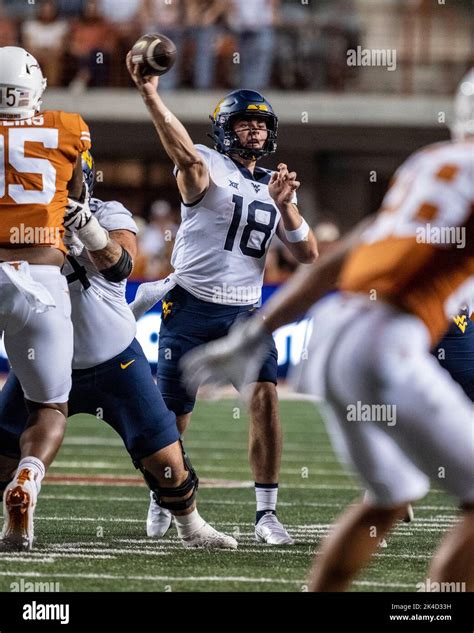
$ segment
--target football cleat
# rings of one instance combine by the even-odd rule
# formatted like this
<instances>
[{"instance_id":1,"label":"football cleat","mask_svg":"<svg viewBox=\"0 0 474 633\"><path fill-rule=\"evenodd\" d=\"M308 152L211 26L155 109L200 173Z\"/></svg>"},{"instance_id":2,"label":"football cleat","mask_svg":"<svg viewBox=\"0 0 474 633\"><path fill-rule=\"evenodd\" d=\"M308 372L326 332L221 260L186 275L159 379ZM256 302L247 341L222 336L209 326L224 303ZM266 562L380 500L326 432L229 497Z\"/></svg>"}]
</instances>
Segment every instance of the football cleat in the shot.
<instances>
[{"instance_id":1,"label":"football cleat","mask_svg":"<svg viewBox=\"0 0 474 633\"><path fill-rule=\"evenodd\" d=\"M222 549L237 549L238 545L237 541L232 537L218 531L206 522L204 525L190 536L181 539L184 547L189 548Z\"/></svg>"},{"instance_id":2,"label":"football cleat","mask_svg":"<svg viewBox=\"0 0 474 633\"><path fill-rule=\"evenodd\" d=\"M4 523L2 532L0 536L0 550L19 551L28 551L32 549L34 536L33 517L36 504L37 494L36 484L32 478L33 473L26 468L21 470L12 482L5 488L3 505L4 517Z\"/></svg>"},{"instance_id":3,"label":"football cleat","mask_svg":"<svg viewBox=\"0 0 474 633\"><path fill-rule=\"evenodd\" d=\"M255 538L260 544L265 542L272 545L294 545L294 539L289 534L273 512L266 512L264 516L258 522L255 527Z\"/></svg>"},{"instance_id":4,"label":"football cleat","mask_svg":"<svg viewBox=\"0 0 474 633\"><path fill-rule=\"evenodd\" d=\"M158 505L154 497L153 492L150 492L150 503L147 517L146 526L147 536L153 538L160 538L164 536L170 528L172 521L172 515L170 511Z\"/></svg>"}]
</instances>

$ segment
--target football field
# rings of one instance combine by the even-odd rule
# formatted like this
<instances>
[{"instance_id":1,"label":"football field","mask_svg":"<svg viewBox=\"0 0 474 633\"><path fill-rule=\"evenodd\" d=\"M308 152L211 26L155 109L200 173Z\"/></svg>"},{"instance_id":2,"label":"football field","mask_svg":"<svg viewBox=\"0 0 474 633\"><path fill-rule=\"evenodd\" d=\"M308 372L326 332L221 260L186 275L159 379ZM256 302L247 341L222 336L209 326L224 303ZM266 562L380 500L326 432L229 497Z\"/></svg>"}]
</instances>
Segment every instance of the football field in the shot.
<instances>
[{"instance_id":1,"label":"football field","mask_svg":"<svg viewBox=\"0 0 474 633\"><path fill-rule=\"evenodd\" d=\"M14 553L2 556L0 572L0 591L11 591L11 582L56 582L59 591L207 591L296 592L305 591L307 572L320 541L343 508L358 497L357 485L343 471L334 456L321 419L312 403L288 400L282 402L281 409L285 438L279 498L279 516L297 542L294 546L274 547L254 542L253 525L255 507L253 485L246 454L248 420L234 399L199 403L184 443L202 482L198 495L200 513L218 528L234 535L240 543L237 551L186 550L179 544L174 527L161 541L146 538L145 523L148 505L148 493L114 432L102 421L90 416L77 416L70 420L65 442L43 486L36 516L36 546L32 553ZM353 591L416 591L416 583L423 580L427 569L427 562L442 534L456 519L454 503L435 488L415 509L415 521L410 524L400 524L368 568L353 586Z\"/></svg>"}]
</instances>

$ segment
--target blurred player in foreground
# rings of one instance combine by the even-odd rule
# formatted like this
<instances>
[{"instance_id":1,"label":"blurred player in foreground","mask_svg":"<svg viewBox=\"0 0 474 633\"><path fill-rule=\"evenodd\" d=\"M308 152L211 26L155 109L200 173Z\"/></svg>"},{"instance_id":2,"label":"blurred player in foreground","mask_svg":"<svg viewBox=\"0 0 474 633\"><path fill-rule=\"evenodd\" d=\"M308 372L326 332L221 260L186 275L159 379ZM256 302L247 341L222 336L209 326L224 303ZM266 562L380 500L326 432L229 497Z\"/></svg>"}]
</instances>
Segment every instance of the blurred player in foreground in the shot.
<instances>
[{"instance_id":1,"label":"blurred player in foreground","mask_svg":"<svg viewBox=\"0 0 474 633\"><path fill-rule=\"evenodd\" d=\"M261 296L266 255L271 241L276 233L299 262L310 263L317 258L316 239L296 206L297 175L281 163L275 173L257 166L257 161L276 151L278 120L271 106L261 94L248 90L235 91L220 101L212 117L214 149L194 144L184 126L170 113L157 92L158 77L143 77L128 55L128 67L147 107L164 148L176 167L175 173L182 202L182 220L172 257L175 272L166 280L167 288L163 293L163 283L143 285L133 307L137 317L163 298L163 309L159 343L158 384L168 407L176 413L180 432L184 432L190 421L196 398L197 388L187 389L181 377L180 358L188 351L201 344L223 336L237 319L245 318L253 311ZM255 480L256 507L255 534L257 541L277 545L292 544L293 540L277 517L276 509L282 445L282 435L277 396L277 354L273 339L269 336L269 349L260 371L254 378L256 383L250 408L249 459ZM171 521L169 514L157 507L152 498L149 517L156 527L149 535L163 536Z\"/></svg>"},{"instance_id":2,"label":"blurred player in foreground","mask_svg":"<svg viewBox=\"0 0 474 633\"><path fill-rule=\"evenodd\" d=\"M4 520L0 547L30 549L33 542L33 516L37 498L45 472L53 460L62 442L67 416L67 404L71 383L71 363L73 351L73 336L67 283L60 270L64 262L63 223L68 196L80 198L82 186L81 153L90 147L90 134L87 126L79 115L55 111L39 112L46 81L35 58L22 48L4 46L0 51L0 260L0 314L0 326L9 360L19 380L27 409L27 423L20 438L20 459L11 481L4 486ZM93 226L84 227L86 237L93 234Z\"/></svg>"},{"instance_id":3,"label":"blurred player in foreground","mask_svg":"<svg viewBox=\"0 0 474 633\"><path fill-rule=\"evenodd\" d=\"M148 361L135 337L137 324L125 298L126 280L131 272L133 259L136 254L136 234L138 230L130 212L118 202L105 202L93 197L76 215L76 223L92 214L108 236L104 249L89 252L73 232L65 237L69 250L63 271L70 288L74 331L74 348L72 386L69 398L69 415L88 413L108 422L122 438L136 468L140 469L153 494L174 516L178 534L185 547L236 548L238 543L231 537L216 531L200 517L195 504L198 478L180 443L175 414L168 410L154 381ZM19 436L26 424L27 414L23 404L21 388L15 373L11 371L0 400L0 482L8 480L11 470L17 467L19 453ZM86 184L91 192L94 184L93 160L89 151L83 154L83 167ZM78 205L73 202L68 206L74 212Z\"/></svg>"},{"instance_id":4,"label":"blurred player in foreground","mask_svg":"<svg viewBox=\"0 0 474 633\"><path fill-rule=\"evenodd\" d=\"M464 582L468 591L474 588L474 487L473 404L452 377L436 362L430 351L447 329L450 315L455 314L471 293L474 271L474 76L472 72L460 87L458 118L454 141L431 146L412 155L398 171L380 212L373 224L345 239L309 272L301 271L255 318L235 328L228 337L192 352L184 361L188 378L192 383L197 373L204 373L209 377L227 375L237 380L250 355L254 356L247 371L256 372L267 334L305 313L315 301L338 287L314 308L314 324L302 386L308 393L324 395L327 426L340 460L354 467L368 493L362 502L343 513L315 560L310 585L312 591L343 591L372 556L379 542L406 511L406 505L427 495L430 477L461 501L462 518L448 534L433 558L428 576L432 582ZM358 406L368 407L372 413L370 420L348 416ZM387 412L380 419L374 413Z\"/></svg>"}]
</instances>

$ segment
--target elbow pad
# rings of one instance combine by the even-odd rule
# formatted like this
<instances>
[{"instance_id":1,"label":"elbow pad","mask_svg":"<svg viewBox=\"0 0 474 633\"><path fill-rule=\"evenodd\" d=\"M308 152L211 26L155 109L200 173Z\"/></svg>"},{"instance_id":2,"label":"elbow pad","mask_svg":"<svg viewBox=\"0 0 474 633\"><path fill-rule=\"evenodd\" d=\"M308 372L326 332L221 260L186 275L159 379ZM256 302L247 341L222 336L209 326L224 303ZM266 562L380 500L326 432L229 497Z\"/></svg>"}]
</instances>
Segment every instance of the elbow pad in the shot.
<instances>
[{"instance_id":1,"label":"elbow pad","mask_svg":"<svg viewBox=\"0 0 474 633\"><path fill-rule=\"evenodd\" d=\"M116 283L120 282L128 278L131 272L132 272L133 264L131 257L127 250L122 247L122 254L120 258L117 263L110 267L106 269L99 271L104 277L108 281Z\"/></svg>"}]
</instances>

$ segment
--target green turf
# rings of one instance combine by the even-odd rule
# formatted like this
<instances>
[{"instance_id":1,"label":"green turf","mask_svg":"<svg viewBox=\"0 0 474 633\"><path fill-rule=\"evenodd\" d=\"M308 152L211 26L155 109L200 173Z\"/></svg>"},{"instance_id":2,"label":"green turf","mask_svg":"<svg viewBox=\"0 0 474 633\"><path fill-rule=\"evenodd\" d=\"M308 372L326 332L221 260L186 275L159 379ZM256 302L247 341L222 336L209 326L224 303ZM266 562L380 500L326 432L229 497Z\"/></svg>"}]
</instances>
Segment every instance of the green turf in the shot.
<instances>
[{"instance_id":1,"label":"green turf","mask_svg":"<svg viewBox=\"0 0 474 633\"><path fill-rule=\"evenodd\" d=\"M252 482L246 454L247 416L237 409L234 401L199 403L186 439L186 447L202 481L212 480L212 487L202 487L198 496L200 513L218 528L235 535L239 542L239 551L212 552L183 550L173 529L162 541L150 541L145 534L145 521L148 504L147 488L134 485L61 485L45 482L36 514L36 545L32 554L2 554L0 565L0 590L9 591L13 581L59 582L60 591L304 591L307 573L317 547L330 524L346 505L357 498L358 491L354 481L347 477L333 455L322 421L311 404L293 401L281 402L285 438L278 514L296 540L295 546L278 548L256 544L253 538L254 494L252 488L223 487L225 481ZM435 490L417 507L415 523L400 525L354 586L353 591L414 591L426 571L428 559L444 531L455 518L454 504L443 494ZM137 475L115 434L100 420L87 416L77 416L70 421L65 443L50 473L54 475L98 476L111 475L133 477Z\"/></svg>"}]
</instances>

